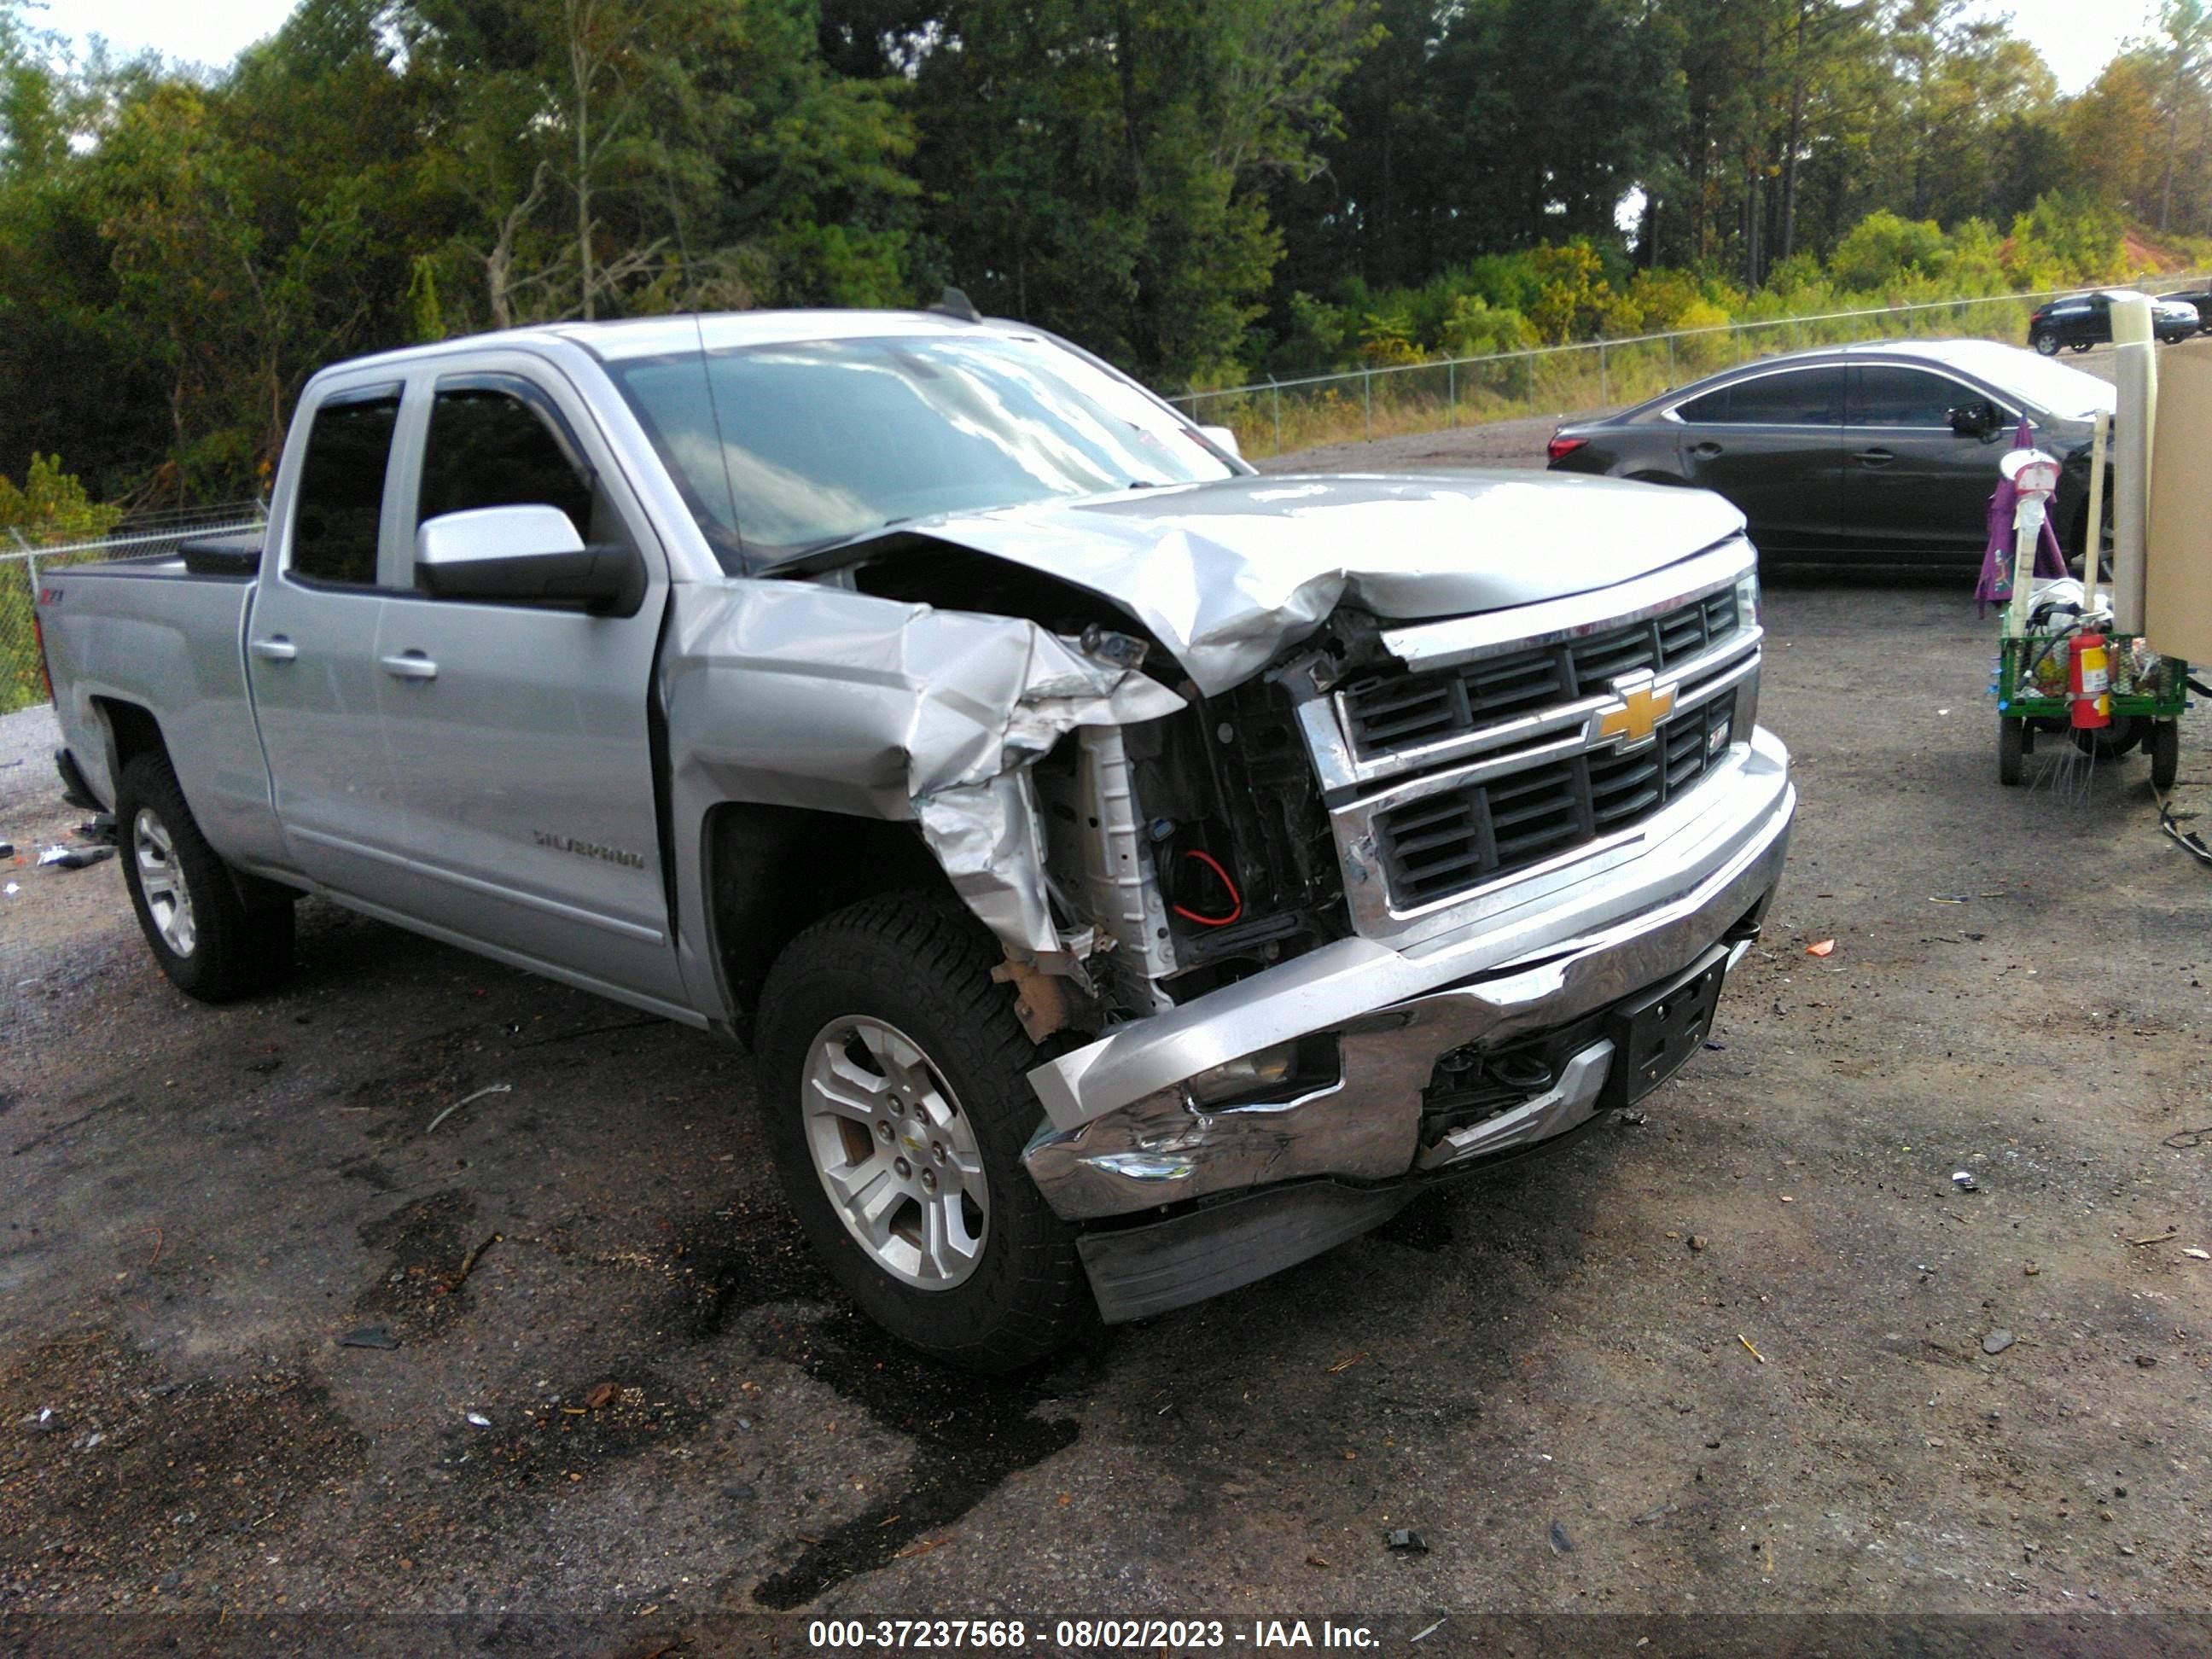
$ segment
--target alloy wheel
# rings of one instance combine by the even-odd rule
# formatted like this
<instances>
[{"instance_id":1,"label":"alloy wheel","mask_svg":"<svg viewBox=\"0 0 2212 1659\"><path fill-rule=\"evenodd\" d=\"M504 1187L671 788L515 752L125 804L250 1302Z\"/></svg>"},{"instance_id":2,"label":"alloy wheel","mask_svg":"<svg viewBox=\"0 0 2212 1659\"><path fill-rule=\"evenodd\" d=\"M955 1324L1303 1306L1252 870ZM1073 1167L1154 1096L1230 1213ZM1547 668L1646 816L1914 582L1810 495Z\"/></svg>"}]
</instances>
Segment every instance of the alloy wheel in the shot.
<instances>
[{"instance_id":1,"label":"alloy wheel","mask_svg":"<svg viewBox=\"0 0 2212 1659\"><path fill-rule=\"evenodd\" d=\"M142 807L133 819L131 838L133 856L145 904L163 943L179 957L189 957L196 948L197 929L191 897L169 830L152 809Z\"/></svg>"},{"instance_id":2,"label":"alloy wheel","mask_svg":"<svg viewBox=\"0 0 2212 1659\"><path fill-rule=\"evenodd\" d=\"M988 1186L973 1127L945 1078L918 1043L895 1027L870 1017L848 1016L829 1022L811 1043L801 1088L805 1138L817 1175L847 1231L880 1268L902 1282L927 1290L950 1290L971 1276L981 1259L989 1218Z\"/></svg>"}]
</instances>

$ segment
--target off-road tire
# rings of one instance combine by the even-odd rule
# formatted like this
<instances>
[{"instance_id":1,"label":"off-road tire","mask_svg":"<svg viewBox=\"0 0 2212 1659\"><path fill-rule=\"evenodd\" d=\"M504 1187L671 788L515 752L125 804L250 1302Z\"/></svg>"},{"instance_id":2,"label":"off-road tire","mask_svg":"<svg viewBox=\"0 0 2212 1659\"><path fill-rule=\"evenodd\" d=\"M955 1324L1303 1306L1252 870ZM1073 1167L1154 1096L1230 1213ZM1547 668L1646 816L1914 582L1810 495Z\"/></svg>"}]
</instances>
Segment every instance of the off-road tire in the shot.
<instances>
[{"instance_id":1,"label":"off-road tire","mask_svg":"<svg viewBox=\"0 0 2212 1659\"><path fill-rule=\"evenodd\" d=\"M268 986L290 966L294 944L294 912L289 900L268 884L241 877L210 847L190 811L166 754L150 750L139 754L125 765L118 780L115 816L118 850L132 906L149 947L162 970L180 990L204 1002L223 1003ZM189 898L192 935L188 950L180 950L166 937L152 908L141 865L143 814L166 836L175 874Z\"/></svg>"},{"instance_id":2,"label":"off-road tire","mask_svg":"<svg viewBox=\"0 0 2212 1659\"><path fill-rule=\"evenodd\" d=\"M2178 777L2179 754L2179 725L2175 720L2160 720L2154 723L2148 745L2151 764L2151 780L2154 787L2162 793L2171 791Z\"/></svg>"},{"instance_id":3,"label":"off-road tire","mask_svg":"<svg viewBox=\"0 0 2212 1659\"><path fill-rule=\"evenodd\" d=\"M930 1356L974 1372L1006 1372L1047 1358L1097 1317L1076 1249L1077 1229L1054 1214L1020 1160L1042 1113L1025 1073L1039 1058L1013 1012L1014 992L990 976L1004 956L987 930L951 895L912 890L868 899L827 917L800 933L774 963L763 989L757 1027L760 1086L770 1146L787 1199L841 1287L879 1326ZM967 1277L949 1288L925 1289L899 1279L857 1242L830 1198L807 1139L805 1088L810 1056L823 1031L845 1018L866 1018L895 1027L921 1049L969 1122L988 1186L988 1213L980 1256Z\"/></svg>"}]
</instances>

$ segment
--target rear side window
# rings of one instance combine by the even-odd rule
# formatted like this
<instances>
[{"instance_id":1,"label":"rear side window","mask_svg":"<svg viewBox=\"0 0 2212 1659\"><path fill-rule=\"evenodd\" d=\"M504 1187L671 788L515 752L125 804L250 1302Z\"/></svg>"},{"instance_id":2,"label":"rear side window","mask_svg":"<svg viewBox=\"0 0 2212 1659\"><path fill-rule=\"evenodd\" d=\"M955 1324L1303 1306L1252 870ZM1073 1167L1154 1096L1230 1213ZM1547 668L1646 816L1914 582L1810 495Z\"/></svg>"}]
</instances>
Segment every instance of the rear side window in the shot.
<instances>
[{"instance_id":1,"label":"rear side window","mask_svg":"<svg viewBox=\"0 0 2212 1659\"><path fill-rule=\"evenodd\" d=\"M594 540L594 491L575 459L565 433L559 433L539 410L514 392L492 387L468 386L439 391L434 404L427 440L416 521L454 512L501 506L550 505L567 514L586 544Z\"/></svg>"},{"instance_id":2,"label":"rear side window","mask_svg":"<svg viewBox=\"0 0 2212 1659\"><path fill-rule=\"evenodd\" d=\"M317 581L373 586L377 579L379 532L389 459L400 402L398 392L324 403L314 414L301 472L289 568L293 574Z\"/></svg>"},{"instance_id":3,"label":"rear side window","mask_svg":"<svg viewBox=\"0 0 2212 1659\"><path fill-rule=\"evenodd\" d=\"M1737 384L1732 390L1731 413L1734 422L1775 424L1833 426L1841 424L1844 376L1840 368L1820 368L1763 376Z\"/></svg>"},{"instance_id":4,"label":"rear side window","mask_svg":"<svg viewBox=\"0 0 2212 1659\"><path fill-rule=\"evenodd\" d=\"M1700 424L1756 424L1833 426L1841 423L1844 376L1840 368L1823 367L1767 374L1737 382L1678 407L1676 413L1682 421Z\"/></svg>"},{"instance_id":5,"label":"rear side window","mask_svg":"<svg viewBox=\"0 0 2212 1659\"><path fill-rule=\"evenodd\" d=\"M1731 388L1724 387L1720 390L1677 406L1675 412L1681 421L1699 424L1727 423L1730 420L1729 411Z\"/></svg>"},{"instance_id":6,"label":"rear side window","mask_svg":"<svg viewBox=\"0 0 2212 1659\"><path fill-rule=\"evenodd\" d=\"M1893 366L1863 365L1854 368L1853 425L1895 428L1948 428L1950 410L1987 402L1986 398L1948 378L1912 368Z\"/></svg>"}]
</instances>

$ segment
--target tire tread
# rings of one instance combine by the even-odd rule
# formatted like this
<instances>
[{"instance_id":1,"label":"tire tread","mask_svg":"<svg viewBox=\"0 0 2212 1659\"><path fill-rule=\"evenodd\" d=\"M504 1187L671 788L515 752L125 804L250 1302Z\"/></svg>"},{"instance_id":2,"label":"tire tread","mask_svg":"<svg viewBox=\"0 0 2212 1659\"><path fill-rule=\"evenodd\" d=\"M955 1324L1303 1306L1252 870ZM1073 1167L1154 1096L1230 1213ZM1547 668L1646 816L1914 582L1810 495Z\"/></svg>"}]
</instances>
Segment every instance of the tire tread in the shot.
<instances>
[{"instance_id":1,"label":"tire tread","mask_svg":"<svg viewBox=\"0 0 2212 1659\"><path fill-rule=\"evenodd\" d=\"M805 1218L818 1199L818 1184L798 1133L795 1101L783 1098L817 1028L804 1011L808 985L825 975L849 975L872 958L902 966L923 1000L943 1005L925 1042L938 1064L956 1068L971 1080L961 1100L982 1139L994 1133L1018 1149L1028 1137L1018 1115L1042 1115L1024 1075L1037 1056L1013 1011L1014 993L990 973L1002 957L989 934L952 894L911 889L865 899L802 932L772 966L763 992L760 1048L764 1092L787 1192ZM960 1297L967 1290L915 1293L892 1284L858 1253L822 1200L832 1249L850 1254L840 1279L869 1313L910 1343L966 1370L996 1373L1036 1363L1062 1346L1096 1314L1074 1247L1075 1228L1054 1216L1014 1157L991 1162L993 1231L1004 1236L1019 1222L1018 1242L989 1284L994 1296L984 1318L947 1322L942 1334L902 1327L876 1305L890 1297ZM970 1097L977 1079L987 1091L981 1099ZM856 1285L850 1263L864 1269ZM977 1277L994 1272L988 1259ZM883 1012L854 1006L844 1012ZM881 1295L863 1293L872 1282Z\"/></svg>"},{"instance_id":2,"label":"tire tread","mask_svg":"<svg viewBox=\"0 0 2212 1659\"><path fill-rule=\"evenodd\" d=\"M159 965L180 990L211 1004L230 1001L269 985L289 966L294 942L293 910L289 901L248 905L229 866L208 842L191 811L167 754L153 750L133 757L117 780L116 826L120 854L134 913ZM135 819L142 806L154 811L169 834L193 908L197 940L191 957L179 957L161 939L141 889L135 855Z\"/></svg>"}]
</instances>

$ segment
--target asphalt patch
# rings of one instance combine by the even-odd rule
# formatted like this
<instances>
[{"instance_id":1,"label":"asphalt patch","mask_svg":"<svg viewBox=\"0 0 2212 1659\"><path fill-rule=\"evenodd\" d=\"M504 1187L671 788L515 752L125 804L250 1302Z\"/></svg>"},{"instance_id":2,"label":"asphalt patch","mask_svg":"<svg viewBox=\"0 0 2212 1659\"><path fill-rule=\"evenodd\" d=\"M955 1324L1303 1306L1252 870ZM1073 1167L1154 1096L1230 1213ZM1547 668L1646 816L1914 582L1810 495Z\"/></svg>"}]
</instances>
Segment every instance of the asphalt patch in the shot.
<instances>
[{"instance_id":1,"label":"asphalt patch","mask_svg":"<svg viewBox=\"0 0 2212 1659\"><path fill-rule=\"evenodd\" d=\"M777 1197L760 1200L734 1198L726 1206L675 1222L672 1260L676 1285L672 1323L693 1344L712 1340L753 1308L783 1303L839 1304L843 1300L786 1205Z\"/></svg>"},{"instance_id":2,"label":"asphalt patch","mask_svg":"<svg viewBox=\"0 0 2212 1659\"><path fill-rule=\"evenodd\" d=\"M119 1576L155 1587L161 1605L208 1609L234 1599L243 1582L265 1578L266 1559L305 1523L308 1495L362 1467L366 1443L334 1407L319 1382L283 1365L229 1378L173 1379L108 1328L75 1332L38 1346L0 1379L0 1613L35 1605L47 1610L98 1611Z\"/></svg>"},{"instance_id":3,"label":"asphalt patch","mask_svg":"<svg viewBox=\"0 0 2212 1659\"><path fill-rule=\"evenodd\" d=\"M449 1469L464 1469L473 1483L514 1492L571 1484L607 1464L689 1437L704 1425L718 1403L674 1385L647 1366L641 1355L625 1353L562 1389L556 1396L510 1407L486 1401L477 1410L491 1425L484 1428L460 1416L445 1437L441 1462Z\"/></svg>"},{"instance_id":4,"label":"asphalt patch","mask_svg":"<svg viewBox=\"0 0 2212 1659\"><path fill-rule=\"evenodd\" d=\"M412 1345L434 1337L452 1322L468 1297L465 1283L457 1284L463 1262L483 1238L473 1192L456 1188L406 1202L384 1217L361 1225L360 1237L365 1249L388 1257L387 1268L356 1294L352 1309L357 1322L388 1324L403 1340Z\"/></svg>"},{"instance_id":5,"label":"asphalt patch","mask_svg":"<svg viewBox=\"0 0 2212 1659\"><path fill-rule=\"evenodd\" d=\"M777 1325L769 1330L763 1351L798 1366L873 1416L884 1428L915 1442L908 1483L866 1511L819 1536L798 1540L802 1550L792 1565L753 1587L750 1599L758 1606L781 1612L803 1607L839 1583L933 1547L935 1534L957 1521L1007 1479L1072 1446L1081 1432L1077 1420L1043 1410L1095 1382L1096 1362L1084 1358L1023 1377L981 1377L945 1368L887 1340L855 1314L846 1313L813 1325Z\"/></svg>"}]
</instances>

